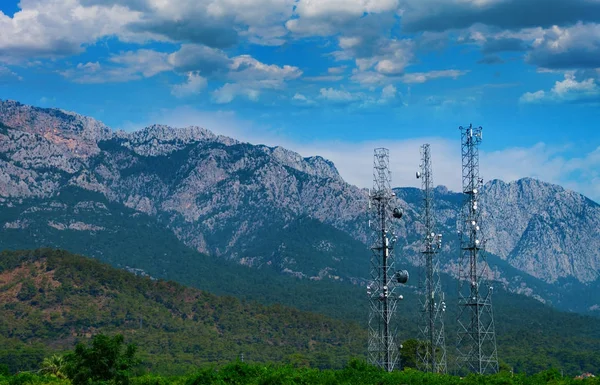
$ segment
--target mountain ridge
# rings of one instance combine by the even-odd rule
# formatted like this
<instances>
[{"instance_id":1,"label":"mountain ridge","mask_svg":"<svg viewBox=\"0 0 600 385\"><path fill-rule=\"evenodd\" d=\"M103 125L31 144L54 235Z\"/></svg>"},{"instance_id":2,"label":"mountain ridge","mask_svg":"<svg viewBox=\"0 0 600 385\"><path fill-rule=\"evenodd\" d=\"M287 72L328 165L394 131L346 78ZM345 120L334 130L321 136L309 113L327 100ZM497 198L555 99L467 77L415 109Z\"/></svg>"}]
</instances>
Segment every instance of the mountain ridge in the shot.
<instances>
[{"instance_id":1,"label":"mountain ridge","mask_svg":"<svg viewBox=\"0 0 600 385\"><path fill-rule=\"evenodd\" d=\"M167 126L154 125L133 133L113 132L103 124L54 110L25 106L15 102L0 102L0 122L6 125L16 122L24 129L4 128L0 136L0 167L0 204L10 206L25 198L50 199L69 185L101 193L109 200L154 217L187 245L214 256L259 265L272 260L273 252L264 243L249 254L249 246L269 237L268 230L272 224L286 224L307 216L346 233L364 245L364 255L368 257L367 190L345 183L333 163L320 157L305 158L284 148L250 144L219 136L200 127L174 129ZM509 183L493 180L486 183L483 196L484 230L489 234L488 251L518 269L543 281L556 285L557 292L565 289L560 280L576 278L581 286L597 282L600 259L598 240L591 235L600 222L600 206L587 198L555 185L527 178ZM406 210L397 230L404 257L413 264L419 265L422 226L420 218L420 190L412 188L398 188L398 206ZM452 273L452 260L457 258L456 215L462 196L439 185L435 190L438 222L447 242L441 253L447 272ZM316 271L338 269L334 276L353 277L342 264L334 265L330 258L312 260ZM298 271L296 258L279 258L281 269L307 275L308 271ZM100 136L92 144L87 133L81 145L74 143L83 126ZM524 280L514 275L507 280L514 290L521 290ZM18 214L3 226L15 226L27 215ZM269 246L279 251L286 241L282 239ZM551 230L557 232L555 237L544 239ZM540 222L534 214L546 218L547 222ZM537 230L526 231L530 223ZM576 238L576 234L586 234L587 238ZM497 278L507 273L496 271ZM574 230L564 224L576 224ZM588 307L599 305L593 301Z\"/></svg>"}]
</instances>

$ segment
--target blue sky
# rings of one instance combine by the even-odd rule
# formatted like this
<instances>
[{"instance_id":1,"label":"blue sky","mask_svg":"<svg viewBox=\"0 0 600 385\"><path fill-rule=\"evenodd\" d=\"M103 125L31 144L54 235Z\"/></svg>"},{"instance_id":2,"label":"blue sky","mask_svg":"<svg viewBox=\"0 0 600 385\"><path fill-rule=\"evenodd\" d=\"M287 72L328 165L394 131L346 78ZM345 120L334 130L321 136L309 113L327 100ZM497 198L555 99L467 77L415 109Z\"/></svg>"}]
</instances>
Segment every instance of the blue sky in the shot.
<instances>
[{"instance_id":1,"label":"blue sky","mask_svg":"<svg viewBox=\"0 0 600 385\"><path fill-rule=\"evenodd\" d=\"M2 0L0 8L0 97L38 106L67 109L99 119L115 129L134 130L152 123L201 126L251 142L286 146L305 155L321 155L332 159L348 182L369 187L372 147L382 145L390 147L396 185L416 185L411 177L418 164L418 146L425 141L432 143L435 181L459 189L459 125L474 124L485 127L481 170L486 179L499 178L510 181L527 175L561 184L600 201L600 2L596 0L184 0Z\"/></svg>"}]
</instances>

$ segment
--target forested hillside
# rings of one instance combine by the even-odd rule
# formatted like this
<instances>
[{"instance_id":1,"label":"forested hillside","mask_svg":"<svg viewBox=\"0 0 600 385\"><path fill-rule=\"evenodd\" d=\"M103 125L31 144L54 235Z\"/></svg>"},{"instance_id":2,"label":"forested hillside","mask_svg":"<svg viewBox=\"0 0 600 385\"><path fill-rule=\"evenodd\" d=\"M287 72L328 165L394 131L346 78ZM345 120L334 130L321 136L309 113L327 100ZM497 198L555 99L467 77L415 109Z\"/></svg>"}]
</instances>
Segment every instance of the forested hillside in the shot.
<instances>
[{"instance_id":1,"label":"forested hillside","mask_svg":"<svg viewBox=\"0 0 600 385\"><path fill-rule=\"evenodd\" d=\"M366 349L365 319L364 292L351 285L331 286L331 293L311 291L302 295L300 286L287 286L289 299L298 293L298 305L307 306L308 301L334 303L340 314L358 314L352 322L337 320L279 305L265 306L255 302L229 297L220 297L175 283L136 276L90 259L57 250L42 249L37 251L3 252L0 256L0 337L5 348L0 355L0 362L7 362L13 367L35 367L51 350L62 350L99 332L122 333L129 339L139 344L141 353L153 369L164 372L181 372L187 368L212 362L227 362L240 357L242 353L247 361L303 362L315 367L340 367L352 356L364 356ZM594 318L559 312L530 298L498 291L495 302L499 355L504 366L519 372L533 373L552 367L560 368L570 374L596 370L600 365L600 321ZM408 294L399 311L401 322L400 339L405 340L417 337L417 295ZM447 316L448 353L452 361L455 326L453 310ZM222 286L234 286L245 278L241 276L234 279L222 279ZM265 281L265 291L275 288Z\"/></svg>"},{"instance_id":2,"label":"forested hillside","mask_svg":"<svg viewBox=\"0 0 600 385\"><path fill-rule=\"evenodd\" d=\"M118 332L139 345L143 357L153 369L165 373L176 373L208 363L228 362L244 355L247 360L281 362L302 360L314 365L339 366L352 355L362 353L366 334L357 323L341 321L279 305L266 306L225 296L220 297L171 282L136 276L90 259L77 256L61 251L40 250L33 252L2 253L0 257L0 346L0 363L7 363L13 369L29 369L35 366L54 349L63 350L99 332ZM224 286L236 283L223 281Z\"/></svg>"}]
</instances>

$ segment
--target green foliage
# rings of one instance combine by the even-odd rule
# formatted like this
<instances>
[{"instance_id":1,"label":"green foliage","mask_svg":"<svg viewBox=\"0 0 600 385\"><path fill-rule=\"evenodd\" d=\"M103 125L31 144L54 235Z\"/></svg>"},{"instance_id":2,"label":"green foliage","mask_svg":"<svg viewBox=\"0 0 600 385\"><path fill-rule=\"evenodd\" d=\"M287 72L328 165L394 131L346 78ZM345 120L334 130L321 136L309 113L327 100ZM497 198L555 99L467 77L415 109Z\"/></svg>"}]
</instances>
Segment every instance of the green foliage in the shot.
<instances>
[{"instance_id":1,"label":"green foliage","mask_svg":"<svg viewBox=\"0 0 600 385\"><path fill-rule=\"evenodd\" d=\"M63 356L56 354L51 356L44 359L41 366L40 371L41 374L49 375L58 378L62 379L66 378L65 370L67 362Z\"/></svg>"},{"instance_id":2,"label":"green foliage","mask_svg":"<svg viewBox=\"0 0 600 385\"><path fill-rule=\"evenodd\" d=\"M192 368L209 364L229 362L244 354L245 359L254 362L294 362L298 365L327 368L343 366L352 353L363 351L366 333L357 323L346 322L278 305L266 306L229 297L220 297L175 283L136 276L90 259L57 250L44 250L4 253L0 257L0 275L5 265L11 268L4 271L8 281L0 290L8 290L34 274L37 293L31 301L12 300L0 307L0 344L7 350L0 350L0 362L8 363L12 371L37 369L43 358L52 353L47 346L24 360L15 359L23 348L43 345L68 350L74 341L85 342L88 335L100 332L112 334L121 333L140 347L140 355L147 367L158 373L180 374ZM19 336L12 339L7 336Z\"/></svg>"},{"instance_id":3,"label":"green foliage","mask_svg":"<svg viewBox=\"0 0 600 385\"><path fill-rule=\"evenodd\" d=\"M23 282L22 282L20 291L17 295L17 299L21 300L22 301L28 301L32 299L36 294L37 290L35 286L32 281L28 279Z\"/></svg>"},{"instance_id":4,"label":"green foliage","mask_svg":"<svg viewBox=\"0 0 600 385\"><path fill-rule=\"evenodd\" d=\"M65 356L67 376L72 380L73 385L109 384L122 385L128 385L132 369L137 363L135 356L136 350L136 346L132 344L124 346L124 338L121 334L111 337L101 334L94 336L89 347L81 343L76 346L74 352L69 353Z\"/></svg>"},{"instance_id":5,"label":"green foliage","mask_svg":"<svg viewBox=\"0 0 600 385\"><path fill-rule=\"evenodd\" d=\"M278 365L250 364L237 361L218 366L197 369L191 374L175 377L165 377L152 374L145 374L130 378L129 384L134 385L260 385L266 384L305 385L395 385L399 384L416 385L600 385L600 380L596 377L581 379L562 375L556 368L528 376L524 374L514 374L507 372L484 376L471 374L463 378L451 375L440 375L409 369L388 373L378 368L368 365L364 360L352 359L343 369L333 370L322 370L314 368L295 368L290 365ZM22 373L14 376L0 376L0 385L50 384L65 385L70 383L55 377L43 376L31 373ZM116 381L91 381L87 384L114 383Z\"/></svg>"},{"instance_id":6,"label":"green foliage","mask_svg":"<svg viewBox=\"0 0 600 385\"><path fill-rule=\"evenodd\" d=\"M0 293L14 292L14 297L0 305L0 363L7 364L12 372L37 369L44 358L58 350L69 349L74 342L87 340L89 335L101 332L123 334L137 344L148 368L163 374L180 374L192 368L233 361L243 353L248 362L285 362L294 367L341 368L352 355L362 355L365 350L366 332L358 323L341 321L279 305L265 306L246 299L219 297L174 283L134 276L93 260L58 250L40 250L0 253L0 273L11 279L0 285ZM600 368L600 320L593 318L559 312L534 300L500 291L494 299L499 355L508 371L532 373L556 367L571 375ZM302 281L291 283L260 270L238 269L233 277L215 268L214 274L204 273L219 283L220 289L236 290L240 287L267 302L280 298L284 302L302 309L312 309L361 321L366 319L363 289L349 285ZM410 346L406 339L416 336L417 300L416 295L406 295L399 318L403 326L398 332L404 346ZM455 330L453 307L449 307L446 322L449 368L453 362ZM27 300L19 300L16 295L28 285L35 285L35 294L28 288ZM185 270L205 269L201 259L198 266L190 264ZM405 366L412 367L414 360L404 356ZM203 278L196 286L207 284ZM242 298L249 293L239 293Z\"/></svg>"},{"instance_id":7,"label":"green foliage","mask_svg":"<svg viewBox=\"0 0 600 385\"><path fill-rule=\"evenodd\" d=\"M422 346L422 342L418 340L414 339L409 339L402 342L402 346L400 350L400 357L402 364L403 368L417 368L418 352Z\"/></svg>"}]
</instances>

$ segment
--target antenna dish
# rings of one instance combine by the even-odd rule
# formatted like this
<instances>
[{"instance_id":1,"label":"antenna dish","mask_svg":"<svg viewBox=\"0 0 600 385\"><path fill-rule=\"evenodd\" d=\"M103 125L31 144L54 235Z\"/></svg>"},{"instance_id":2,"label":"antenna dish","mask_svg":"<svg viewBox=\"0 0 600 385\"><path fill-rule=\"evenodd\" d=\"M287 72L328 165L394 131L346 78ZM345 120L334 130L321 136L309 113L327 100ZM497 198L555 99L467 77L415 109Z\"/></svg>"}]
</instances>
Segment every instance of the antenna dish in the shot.
<instances>
[{"instance_id":1,"label":"antenna dish","mask_svg":"<svg viewBox=\"0 0 600 385\"><path fill-rule=\"evenodd\" d=\"M398 208L394 208L393 213L393 217L397 219L401 219L403 215L402 211Z\"/></svg>"},{"instance_id":2,"label":"antenna dish","mask_svg":"<svg viewBox=\"0 0 600 385\"><path fill-rule=\"evenodd\" d=\"M407 270L401 270L396 273L396 279L398 283L404 284L408 282L409 278L409 274Z\"/></svg>"}]
</instances>

